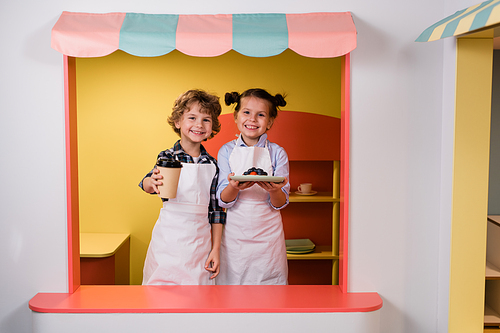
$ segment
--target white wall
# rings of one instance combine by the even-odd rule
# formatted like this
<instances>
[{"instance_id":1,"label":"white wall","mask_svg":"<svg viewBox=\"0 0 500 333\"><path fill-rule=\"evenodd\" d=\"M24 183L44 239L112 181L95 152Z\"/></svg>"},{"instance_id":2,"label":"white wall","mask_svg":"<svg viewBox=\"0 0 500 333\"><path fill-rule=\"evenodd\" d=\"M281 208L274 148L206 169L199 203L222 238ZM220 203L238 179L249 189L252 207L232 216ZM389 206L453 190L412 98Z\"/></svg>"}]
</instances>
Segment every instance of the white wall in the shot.
<instances>
[{"instance_id":1,"label":"white wall","mask_svg":"<svg viewBox=\"0 0 500 333\"><path fill-rule=\"evenodd\" d=\"M68 0L24 1L0 2L0 138L0 206L0 270L0 332L30 332L31 316L27 301L38 292L67 291L64 133L62 56L50 48L50 30L62 11L172 13L216 13L352 11L358 32L358 48L352 52L351 167L350 291L378 291L384 300L381 316L381 333L446 332L449 243L449 181L453 111L453 45L446 41L415 43L415 38L428 26L457 10L478 3L473 0L432 0L412 1L390 0L338 0L278 1L258 0L242 2L227 0L206 0L166 1Z\"/></svg>"}]
</instances>

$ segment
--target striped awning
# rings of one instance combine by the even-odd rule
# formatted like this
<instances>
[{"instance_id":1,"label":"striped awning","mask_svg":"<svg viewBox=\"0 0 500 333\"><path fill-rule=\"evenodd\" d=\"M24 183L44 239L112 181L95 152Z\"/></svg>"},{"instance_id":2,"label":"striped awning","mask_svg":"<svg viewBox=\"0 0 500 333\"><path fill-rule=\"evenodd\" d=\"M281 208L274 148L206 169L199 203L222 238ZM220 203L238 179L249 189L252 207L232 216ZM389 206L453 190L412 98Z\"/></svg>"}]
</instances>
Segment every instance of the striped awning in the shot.
<instances>
[{"instance_id":1,"label":"striped awning","mask_svg":"<svg viewBox=\"0 0 500 333\"><path fill-rule=\"evenodd\" d=\"M356 30L350 12L332 13L280 14L236 14L202 15L149 14L131 13L108 13L104 14L63 12L52 29L51 44L52 48L65 55L77 57L98 57L107 55L119 49L133 55L149 57L164 55L176 49L185 54L193 56L208 57L221 55L232 49L246 56L265 57L279 54L288 48L303 56L318 58L337 57L351 52L356 46Z\"/></svg>"},{"instance_id":2,"label":"striped awning","mask_svg":"<svg viewBox=\"0 0 500 333\"><path fill-rule=\"evenodd\" d=\"M471 32L486 27L492 26L500 23L500 0L489 0L456 12L452 15L432 25L422 32L422 33L416 40L416 42L423 42L432 41L452 36L456 36Z\"/></svg>"}]
</instances>

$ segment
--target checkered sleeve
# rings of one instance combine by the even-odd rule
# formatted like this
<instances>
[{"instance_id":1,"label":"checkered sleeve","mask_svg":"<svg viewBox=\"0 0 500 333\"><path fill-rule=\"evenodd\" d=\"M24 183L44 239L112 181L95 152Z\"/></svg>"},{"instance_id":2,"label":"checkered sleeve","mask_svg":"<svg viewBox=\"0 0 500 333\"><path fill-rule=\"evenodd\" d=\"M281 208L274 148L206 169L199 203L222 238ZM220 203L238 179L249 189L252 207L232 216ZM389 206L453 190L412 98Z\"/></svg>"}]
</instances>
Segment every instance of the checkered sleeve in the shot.
<instances>
[{"instance_id":1,"label":"checkered sleeve","mask_svg":"<svg viewBox=\"0 0 500 333\"><path fill-rule=\"evenodd\" d=\"M217 223L226 224L226 214L225 209L219 206L218 200L216 196L217 187L218 183L219 170L216 159L211 156L207 153L207 156L211 163L215 164L216 168L216 172L212 181L210 189L210 193L209 216L209 223Z\"/></svg>"},{"instance_id":2,"label":"checkered sleeve","mask_svg":"<svg viewBox=\"0 0 500 333\"><path fill-rule=\"evenodd\" d=\"M212 181L210 190L210 194L209 217L209 223L218 223L225 224L226 220L226 213L224 209L220 207L218 201L216 197L216 193L218 181L218 177L219 171L218 166L216 173Z\"/></svg>"}]
</instances>

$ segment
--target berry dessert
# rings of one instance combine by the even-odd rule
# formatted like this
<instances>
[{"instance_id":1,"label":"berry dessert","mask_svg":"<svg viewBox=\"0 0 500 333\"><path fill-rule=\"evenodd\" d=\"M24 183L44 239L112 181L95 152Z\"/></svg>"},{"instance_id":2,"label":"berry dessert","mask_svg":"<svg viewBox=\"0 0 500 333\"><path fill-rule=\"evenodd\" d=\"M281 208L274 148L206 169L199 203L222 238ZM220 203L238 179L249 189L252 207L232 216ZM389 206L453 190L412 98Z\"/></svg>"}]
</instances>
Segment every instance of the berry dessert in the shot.
<instances>
[{"instance_id":1,"label":"berry dessert","mask_svg":"<svg viewBox=\"0 0 500 333\"><path fill-rule=\"evenodd\" d=\"M244 172L243 175L258 175L267 176L267 172L259 168L253 167L251 167L251 168Z\"/></svg>"}]
</instances>

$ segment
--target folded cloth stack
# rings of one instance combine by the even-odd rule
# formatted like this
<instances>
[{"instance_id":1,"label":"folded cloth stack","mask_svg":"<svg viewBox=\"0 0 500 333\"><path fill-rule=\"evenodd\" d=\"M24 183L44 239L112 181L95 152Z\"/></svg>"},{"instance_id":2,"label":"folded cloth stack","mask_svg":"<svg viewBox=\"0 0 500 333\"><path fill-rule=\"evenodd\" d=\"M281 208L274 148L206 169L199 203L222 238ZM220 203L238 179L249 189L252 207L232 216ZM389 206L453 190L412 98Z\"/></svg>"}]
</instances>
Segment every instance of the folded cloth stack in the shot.
<instances>
[{"instance_id":1,"label":"folded cloth stack","mask_svg":"<svg viewBox=\"0 0 500 333\"><path fill-rule=\"evenodd\" d=\"M315 244L309 239L288 239L290 240L285 240L286 248L286 252L290 254L303 254L313 252L315 248Z\"/></svg>"}]
</instances>

